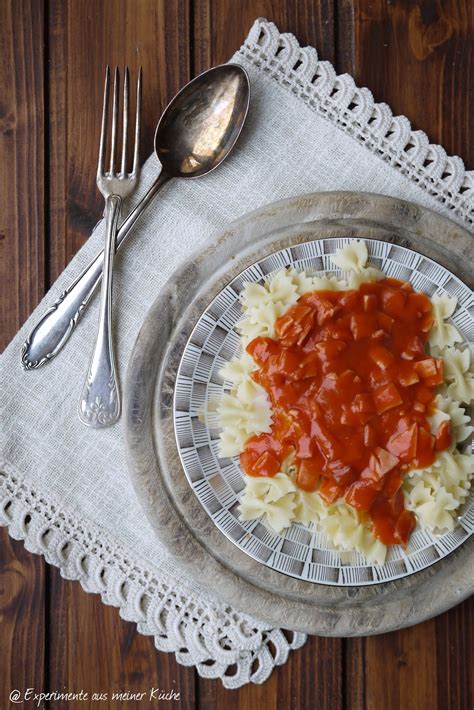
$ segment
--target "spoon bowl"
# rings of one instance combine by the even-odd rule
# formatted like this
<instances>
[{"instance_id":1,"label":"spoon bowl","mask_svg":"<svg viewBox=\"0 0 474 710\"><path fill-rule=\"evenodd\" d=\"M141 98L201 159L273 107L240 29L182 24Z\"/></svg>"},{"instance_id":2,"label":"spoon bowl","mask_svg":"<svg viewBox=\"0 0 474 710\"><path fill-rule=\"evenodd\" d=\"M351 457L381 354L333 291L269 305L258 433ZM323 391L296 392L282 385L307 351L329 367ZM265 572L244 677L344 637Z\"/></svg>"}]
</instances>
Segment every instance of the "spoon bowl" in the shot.
<instances>
[{"instance_id":1,"label":"spoon bowl","mask_svg":"<svg viewBox=\"0 0 474 710\"><path fill-rule=\"evenodd\" d=\"M249 108L250 90L248 75L241 66L234 64L225 64L213 68L201 74L185 86L172 100L165 109L156 129L154 144L156 154L162 165L164 171L168 177L194 178L206 174L217 167L227 156L232 149L242 129Z\"/></svg>"},{"instance_id":2,"label":"spoon bowl","mask_svg":"<svg viewBox=\"0 0 474 710\"><path fill-rule=\"evenodd\" d=\"M117 232L115 245L117 249L122 245L137 221L164 185L172 178L192 178L201 176L213 170L228 156L239 136L246 118L250 96L249 79L244 69L238 65L226 64L210 69L197 77L185 86L167 106L158 124L155 135L155 152L162 166L162 170L140 201L125 219ZM103 255L102 251L84 270L60 297L44 314L31 331L22 348L21 355L22 365L25 370L35 369L51 361L69 339L99 283L102 275Z\"/></svg>"}]
</instances>

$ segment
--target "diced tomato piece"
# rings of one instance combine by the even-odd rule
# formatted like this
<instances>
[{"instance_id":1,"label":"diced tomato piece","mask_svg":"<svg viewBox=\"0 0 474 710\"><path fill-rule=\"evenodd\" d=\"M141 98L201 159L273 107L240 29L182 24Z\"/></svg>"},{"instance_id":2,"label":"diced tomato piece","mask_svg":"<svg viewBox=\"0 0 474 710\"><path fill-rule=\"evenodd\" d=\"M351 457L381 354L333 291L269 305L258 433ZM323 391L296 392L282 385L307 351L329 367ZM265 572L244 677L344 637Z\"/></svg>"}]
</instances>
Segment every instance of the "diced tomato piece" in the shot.
<instances>
[{"instance_id":1,"label":"diced tomato piece","mask_svg":"<svg viewBox=\"0 0 474 710\"><path fill-rule=\"evenodd\" d=\"M276 341L270 338L264 337L256 337L246 347L247 352L251 355L256 362L261 365L266 363L269 357L278 353L279 349Z\"/></svg>"},{"instance_id":2,"label":"diced tomato piece","mask_svg":"<svg viewBox=\"0 0 474 710\"><path fill-rule=\"evenodd\" d=\"M299 437L296 453L297 457L303 459L312 458L315 450L315 444L311 437L303 435Z\"/></svg>"},{"instance_id":3,"label":"diced tomato piece","mask_svg":"<svg viewBox=\"0 0 474 710\"><path fill-rule=\"evenodd\" d=\"M431 464L433 459L433 454L435 443L435 437L428 431L420 426L418 433L418 440L417 453L413 463L416 468L423 468Z\"/></svg>"},{"instance_id":4,"label":"diced tomato piece","mask_svg":"<svg viewBox=\"0 0 474 710\"><path fill-rule=\"evenodd\" d=\"M399 392L393 383L389 383L377 388L373 392L373 396L377 413L381 414L390 409L402 404L403 400Z\"/></svg>"},{"instance_id":5,"label":"diced tomato piece","mask_svg":"<svg viewBox=\"0 0 474 710\"><path fill-rule=\"evenodd\" d=\"M257 461L265 452L270 452L276 459L280 460L284 450L282 443L274 436L270 434L265 433L250 437L247 441L244 450L240 455L240 464L245 473L249 475L263 475L254 472L254 468Z\"/></svg>"},{"instance_id":6,"label":"diced tomato piece","mask_svg":"<svg viewBox=\"0 0 474 710\"><path fill-rule=\"evenodd\" d=\"M340 307L321 297L319 301L316 305L317 319L317 323L320 327L333 318L338 311L340 311Z\"/></svg>"},{"instance_id":7,"label":"diced tomato piece","mask_svg":"<svg viewBox=\"0 0 474 710\"><path fill-rule=\"evenodd\" d=\"M344 371L337 375L337 388L345 387L343 388L349 388L353 385L356 380L357 376L356 372L352 369L345 369Z\"/></svg>"},{"instance_id":8,"label":"diced tomato piece","mask_svg":"<svg viewBox=\"0 0 474 710\"><path fill-rule=\"evenodd\" d=\"M375 490L380 491L383 487L384 482L384 478L378 478L372 469L368 466L360 472L359 481L364 481L372 486Z\"/></svg>"},{"instance_id":9,"label":"diced tomato piece","mask_svg":"<svg viewBox=\"0 0 474 710\"><path fill-rule=\"evenodd\" d=\"M420 315L425 314L430 314L432 311L432 305L430 300L425 294L419 293L411 293L408 300L409 305L415 309Z\"/></svg>"},{"instance_id":10,"label":"diced tomato piece","mask_svg":"<svg viewBox=\"0 0 474 710\"><path fill-rule=\"evenodd\" d=\"M368 423L364 427L363 435L364 439L364 446L368 449L373 449L377 445L378 441L377 433L373 427Z\"/></svg>"},{"instance_id":11,"label":"diced tomato piece","mask_svg":"<svg viewBox=\"0 0 474 710\"><path fill-rule=\"evenodd\" d=\"M321 362L325 364L329 362L333 362L343 351L347 349L347 342L340 340L330 340L317 343L314 348Z\"/></svg>"},{"instance_id":12,"label":"diced tomato piece","mask_svg":"<svg viewBox=\"0 0 474 710\"><path fill-rule=\"evenodd\" d=\"M273 477L280 471L281 465L280 461L269 451L265 451L256 461L253 466L253 474L256 475L266 477Z\"/></svg>"},{"instance_id":13,"label":"diced tomato piece","mask_svg":"<svg viewBox=\"0 0 474 710\"><path fill-rule=\"evenodd\" d=\"M357 313L352 315L350 321L350 327L354 340L360 340L364 338L370 338L372 334L377 328L376 318L374 313Z\"/></svg>"},{"instance_id":14,"label":"diced tomato piece","mask_svg":"<svg viewBox=\"0 0 474 710\"><path fill-rule=\"evenodd\" d=\"M348 312L355 310L358 305L359 301L359 295L358 291L354 290L347 291L338 293L338 300L339 304L342 308Z\"/></svg>"},{"instance_id":15,"label":"diced tomato piece","mask_svg":"<svg viewBox=\"0 0 474 710\"><path fill-rule=\"evenodd\" d=\"M371 339L375 341L380 341L380 342L384 340L386 336L385 331L381 329L379 329L372 334Z\"/></svg>"},{"instance_id":16,"label":"diced tomato piece","mask_svg":"<svg viewBox=\"0 0 474 710\"><path fill-rule=\"evenodd\" d=\"M286 376L290 376L300 367L301 357L298 353L287 348L283 348L280 353L276 365L278 372Z\"/></svg>"},{"instance_id":17,"label":"diced tomato piece","mask_svg":"<svg viewBox=\"0 0 474 710\"><path fill-rule=\"evenodd\" d=\"M284 346L289 347L297 344L301 345L309 333L312 327L314 318L314 310L309 306L299 304L295 304L282 316L276 322L275 327L275 331L280 341Z\"/></svg>"},{"instance_id":18,"label":"diced tomato piece","mask_svg":"<svg viewBox=\"0 0 474 710\"><path fill-rule=\"evenodd\" d=\"M407 296L405 292L400 289L386 288L381 295L381 299L383 311L394 318L403 318L403 312L405 307Z\"/></svg>"},{"instance_id":19,"label":"diced tomato piece","mask_svg":"<svg viewBox=\"0 0 474 710\"><path fill-rule=\"evenodd\" d=\"M378 369L372 369L369 375L369 380L371 387L376 388L388 384L392 381L391 376L387 371L376 368Z\"/></svg>"},{"instance_id":20,"label":"diced tomato piece","mask_svg":"<svg viewBox=\"0 0 474 710\"><path fill-rule=\"evenodd\" d=\"M389 451L381 447L376 447L370 458L369 465L370 469L378 480L400 463L399 462L398 458Z\"/></svg>"},{"instance_id":21,"label":"diced tomato piece","mask_svg":"<svg viewBox=\"0 0 474 710\"><path fill-rule=\"evenodd\" d=\"M422 340L417 336L412 336L406 343L405 348L401 354L402 359L408 360L412 360L416 357L424 354L424 345Z\"/></svg>"},{"instance_id":22,"label":"diced tomato piece","mask_svg":"<svg viewBox=\"0 0 474 710\"><path fill-rule=\"evenodd\" d=\"M389 366L392 365L395 359L392 353L388 349L381 345L374 345L369 348L368 353L371 359L379 368L384 369L388 369Z\"/></svg>"},{"instance_id":23,"label":"diced tomato piece","mask_svg":"<svg viewBox=\"0 0 474 710\"><path fill-rule=\"evenodd\" d=\"M393 497L387 499L381 496L376 499L370 513L373 523L373 530L375 535L386 545L399 543L396 534L396 522L400 516L404 509L404 497L400 490Z\"/></svg>"},{"instance_id":24,"label":"diced tomato piece","mask_svg":"<svg viewBox=\"0 0 474 710\"><path fill-rule=\"evenodd\" d=\"M347 404L343 404L340 411L340 423L345 426L349 426L354 427L358 425L360 421L360 414L352 410L351 406Z\"/></svg>"},{"instance_id":25,"label":"diced tomato piece","mask_svg":"<svg viewBox=\"0 0 474 710\"><path fill-rule=\"evenodd\" d=\"M397 520L395 527L395 535L397 542L405 547L416 524L415 516L409 510L403 510Z\"/></svg>"},{"instance_id":26,"label":"diced tomato piece","mask_svg":"<svg viewBox=\"0 0 474 710\"><path fill-rule=\"evenodd\" d=\"M435 440L435 451L442 451L450 447L452 442L451 426L450 421L443 421L440 425L436 433Z\"/></svg>"},{"instance_id":27,"label":"diced tomato piece","mask_svg":"<svg viewBox=\"0 0 474 710\"><path fill-rule=\"evenodd\" d=\"M378 300L376 294L364 294L362 298L364 312L368 312L375 311L378 305Z\"/></svg>"},{"instance_id":28,"label":"diced tomato piece","mask_svg":"<svg viewBox=\"0 0 474 710\"><path fill-rule=\"evenodd\" d=\"M340 486L331 479L324 479L319 487L318 492L322 499L327 503L332 503L336 500L341 497L344 491L344 486Z\"/></svg>"},{"instance_id":29,"label":"diced tomato piece","mask_svg":"<svg viewBox=\"0 0 474 710\"><path fill-rule=\"evenodd\" d=\"M373 413L375 410L375 408L372 396L368 393L360 393L356 394L352 403L351 407L354 412L367 413Z\"/></svg>"},{"instance_id":30,"label":"diced tomato piece","mask_svg":"<svg viewBox=\"0 0 474 710\"><path fill-rule=\"evenodd\" d=\"M438 358L434 358L434 365L435 371L433 375L424 377L424 383L429 387L436 387L444 382L444 361Z\"/></svg>"},{"instance_id":31,"label":"diced tomato piece","mask_svg":"<svg viewBox=\"0 0 474 710\"><path fill-rule=\"evenodd\" d=\"M334 480L338 485L342 485L346 486L350 483L355 479L356 475L352 467L346 463L337 460L330 463L328 467Z\"/></svg>"},{"instance_id":32,"label":"diced tomato piece","mask_svg":"<svg viewBox=\"0 0 474 710\"><path fill-rule=\"evenodd\" d=\"M379 327L383 329L386 333L390 334L392 332L393 326L395 322L394 318L383 312L377 312L377 319Z\"/></svg>"},{"instance_id":33,"label":"diced tomato piece","mask_svg":"<svg viewBox=\"0 0 474 710\"><path fill-rule=\"evenodd\" d=\"M415 365L410 362L402 362L398 367L398 382L404 387L409 387L419 382L420 378L418 374L415 370Z\"/></svg>"},{"instance_id":34,"label":"diced tomato piece","mask_svg":"<svg viewBox=\"0 0 474 710\"><path fill-rule=\"evenodd\" d=\"M341 310L341 306L337 303L333 303L320 292L313 292L305 295L301 300L305 305L310 305L315 315L315 319L318 325L321 326L325 324L329 321Z\"/></svg>"},{"instance_id":35,"label":"diced tomato piece","mask_svg":"<svg viewBox=\"0 0 474 710\"><path fill-rule=\"evenodd\" d=\"M415 371L419 374L422 379L431 378L437 375L438 370L435 358L430 357L423 360L420 360L415 363L414 366Z\"/></svg>"},{"instance_id":36,"label":"diced tomato piece","mask_svg":"<svg viewBox=\"0 0 474 710\"><path fill-rule=\"evenodd\" d=\"M387 475L383 480L383 492L385 496L389 499L396 495L401 487L402 483L402 479L399 470L395 470L387 474Z\"/></svg>"},{"instance_id":37,"label":"diced tomato piece","mask_svg":"<svg viewBox=\"0 0 474 710\"><path fill-rule=\"evenodd\" d=\"M433 391L428 387L421 384L416 387L415 397L416 401L420 402L425 405L430 403L434 397Z\"/></svg>"},{"instance_id":38,"label":"diced tomato piece","mask_svg":"<svg viewBox=\"0 0 474 710\"><path fill-rule=\"evenodd\" d=\"M312 320L313 319L309 319L304 323L303 323L301 327L301 331L297 340L297 345L301 346L303 344L310 333L313 325Z\"/></svg>"},{"instance_id":39,"label":"diced tomato piece","mask_svg":"<svg viewBox=\"0 0 474 710\"><path fill-rule=\"evenodd\" d=\"M369 511L377 494L377 490L373 487L369 481L359 480L352 483L346 492L345 497L346 502L359 510L365 511Z\"/></svg>"},{"instance_id":40,"label":"diced tomato piece","mask_svg":"<svg viewBox=\"0 0 474 710\"><path fill-rule=\"evenodd\" d=\"M383 515L383 513L375 512L373 507L371 511L371 516L373 524L373 533L383 544L388 545L395 544L395 523L392 517Z\"/></svg>"},{"instance_id":41,"label":"diced tomato piece","mask_svg":"<svg viewBox=\"0 0 474 710\"><path fill-rule=\"evenodd\" d=\"M320 362L317 353L311 352L301 358L301 354L297 356L298 360L292 369L288 371L287 376L292 379L299 380L316 377L319 373L321 369Z\"/></svg>"},{"instance_id":42,"label":"diced tomato piece","mask_svg":"<svg viewBox=\"0 0 474 710\"><path fill-rule=\"evenodd\" d=\"M341 458L342 453L340 444L332 434L328 427L324 423L314 419L311 423L311 433L312 437L316 438L319 447L321 451L328 459L332 460Z\"/></svg>"},{"instance_id":43,"label":"diced tomato piece","mask_svg":"<svg viewBox=\"0 0 474 710\"><path fill-rule=\"evenodd\" d=\"M394 434L387 443L387 448L393 455L398 457L403 462L410 462L415 457L417 452L418 432L418 425L415 423L408 429L399 433Z\"/></svg>"},{"instance_id":44,"label":"diced tomato piece","mask_svg":"<svg viewBox=\"0 0 474 710\"><path fill-rule=\"evenodd\" d=\"M308 492L315 491L321 479L321 462L315 459L304 459L299 462L299 464L296 476L296 483L298 487Z\"/></svg>"}]
</instances>

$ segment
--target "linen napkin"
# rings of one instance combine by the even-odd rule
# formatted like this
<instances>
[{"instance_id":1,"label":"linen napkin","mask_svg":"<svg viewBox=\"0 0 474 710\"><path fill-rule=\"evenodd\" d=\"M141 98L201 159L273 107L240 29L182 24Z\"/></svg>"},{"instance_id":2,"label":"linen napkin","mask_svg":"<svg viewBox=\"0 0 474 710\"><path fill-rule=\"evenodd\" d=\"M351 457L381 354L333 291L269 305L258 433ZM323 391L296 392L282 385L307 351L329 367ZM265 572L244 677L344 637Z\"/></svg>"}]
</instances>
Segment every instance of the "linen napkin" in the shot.
<instances>
[{"instance_id":1,"label":"linen napkin","mask_svg":"<svg viewBox=\"0 0 474 710\"><path fill-rule=\"evenodd\" d=\"M262 683L276 666L285 662L291 649L304 644L304 634L287 634L209 597L159 545L141 509L128 476L121 426L98 431L83 427L75 413L96 330L98 299L91 305L66 347L51 363L36 372L21 371L19 349L32 326L103 245L104 227L102 221L1 357L1 405L0 522L32 552L43 554L48 562L59 567L64 578L79 580L86 591L101 593L104 602L119 607L121 617L137 622L139 632L153 635L158 650L175 652L179 663L196 666L201 676L221 678L226 687L238 687L248 682ZM124 250L117 256L114 301L119 378L123 383L130 354L143 318L171 273L200 245L245 212L281 198L314 191L343 190L370 191L407 199L434 209L472 230L474 215L474 179L458 157L448 157L441 146L431 145L422 131L412 131L406 117L394 117L386 104L375 104L369 89L358 89L349 75L337 76L330 62L320 62L313 47L301 48L293 35L281 34L273 24L258 19L240 51L231 59L247 68L251 82L251 107L245 129L233 154L219 169L198 181L174 181L166 186L144 216ZM130 206L143 194L161 168L154 156L144 166L140 188Z\"/></svg>"}]
</instances>

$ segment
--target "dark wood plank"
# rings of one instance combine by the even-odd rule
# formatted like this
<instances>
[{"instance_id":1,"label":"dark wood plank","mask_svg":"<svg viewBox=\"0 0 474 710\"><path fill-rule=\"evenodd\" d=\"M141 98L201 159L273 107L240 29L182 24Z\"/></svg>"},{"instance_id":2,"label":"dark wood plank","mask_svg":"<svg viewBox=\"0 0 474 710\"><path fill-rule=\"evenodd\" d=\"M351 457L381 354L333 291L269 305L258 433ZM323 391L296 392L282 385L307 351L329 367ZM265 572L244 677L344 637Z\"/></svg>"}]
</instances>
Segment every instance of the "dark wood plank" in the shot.
<instances>
[{"instance_id":1,"label":"dark wood plank","mask_svg":"<svg viewBox=\"0 0 474 710\"><path fill-rule=\"evenodd\" d=\"M81 703L81 707L94 710L98 707L115 709L121 705L139 710L153 698L152 707L169 708L173 703L165 700L159 701L157 689L167 692L172 691L180 694L179 707L188 710L195 707L194 669L178 665L173 654L159 653L155 648L152 638L138 633L134 624L121 620L115 608L105 606L98 595L87 594L81 590L76 582L67 582L61 579L57 569L51 567L51 607L54 611L49 632L50 652L49 688L53 690L65 687L72 692L78 692L82 689L89 694L89 698ZM114 693L127 693L122 701L112 697ZM92 696L95 692L106 695L102 702ZM51 707L61 710L64 704L52 701Z\"/></svg>"},{"instance_id":2,"label":"dark wood plank","mask_svg":"<svg viewBox=\"0 0 474 710\"><path fill-rule=\"evenodd\" d=\"M365 642L365 696L367 710L378 710L382 707L387 708L405 708L409 710L417 710L424 707L431 708L442 707L437 704L437 688L433 680L436 676L435 631L434 621L429 621L399 632L367 638Z\"/></svg>"},{"instance_id":3,"label":"dark wood plank","mask_svg":"<svg viewBox=\"0 0 474 710\"><path fill-rule=\"evenodd\" d=\"M365 659L365 638L353 638L351 639L343 639L342 655L343 661L343 682L344 704L345 710L360 710L366 707L365 698L365 668L366 664Z\"/></svg>"},{"instance_id":4,"label":"dark wood plank","mask_svg":"<svg viewBox=\"0 0 474 710\"><path fill-rule=\"evenodd\" d=\"M472 107L474 90L471 78L474 53L474 4L469 0L428 0L388 2L381 0L338 0L340 40L338 44L338 70L351 72L359 86L369 86L377 101L384 101L390 105L395 114L406 114L415 129L423 129L432 142L442 144L448 153L460 155L471 169L474 165L474 152Z\"/></svg>"},{"instance_id":5,"label":"dark wood plank","mask_svg":"<svg viewBox=\"0 0 474 710\"><path fill-rule=\"evenodd\" d=\"M203 710L211 710L223 708L227 710L254 708L265 710L278 710L286 708L318 708L318 710L337 710L343 707L342 671L341 652L342 645L339 639L311 637L303 648L291 652L285 665L274 670L269 679L262 685L248 684L237 691L224 689L218 681L199 679L198 707Z\"/></svg>"},{"instance_id":6,"label":"dark wood plank","mask_svg":"<svg viewBox=\"0 0 474 710\"><path fill-rule=\"evenodd\" d=\"M129 65L133 78L142 64L144 81L142 135L142 154L144 158L152 151L154 130L163 106L189 78L188 0L170 3L165 0L87 0L75 1L50 0L48 21L50 62L49 71L50 135L50 220L51 278L55 279L87 237L103 211L103 200L95 185L95 176L100 125L104 69L106 64ZM121 691L140 692L155 687L180 691L182 708L194 707L194 669L179 667L173 654L157 653L152 638L139 635L134 625L120 620L117 610L104 606L98 596L86 594L77 583L64 582L56 569L51 569L49 642L50 650L49 688L81 688L109 693L109 702L100 703L100 707L116 707L110 693ZM143 702L128 702L126 707L143 707ZM91 701L85 707L99 707ZM159 706L170 707L164 700Z\"/></svg>"},{"instance_id":7,"label":"dark wood plank","mask_svg":"<svg viewBox=\"0 0 474 710\"><path fill-rule=\"evenodd\" d=\"M44 109L43 82L43 5L32 0L8 1L0 3L0 53L3 77L0 111L0 348L4 348L42 296L44 285Z\"/></svg>"},{"instance_id":8,"label":"dark wood plank","mask_svg":"<svg viewBox=\"0 0 474 710\"><path fill-rule=\"evenodd\" d=\"M292 32L303 46L310 45L318 48L319 55L322 59L334 61L334 29L333 0L322 0L316 3L311 0L299 0L295 2L286 2L282 0L240 0L237 6L233 0L193 0L193 17L194 21L193 42L194 74L198 74L213 65L227 61L241 46L255 19L262 17L276 23L281 32Z\"/></svg>"},{"instance_id":9,"label":"dark wood plank","mask_svg":"<svg viewBox=\"0 0 474 710\"><path fill-rule=\"evenodd\" d=\"M4 348L41 297L44 283L44 161L43 28L44 18L42 5L34 0L0 2L0 54L3 80L0 101L0 349ZM33 687L41 688L44 680L44 561L26 552L22 543L10 539L6 530L1 528L0 536L0 708L9 706L8 696L12 690Z\"/></svg>"},{"instance_id":10,"label":"dark wood plank","mask_svg":"<svg viewBox=\"0 0 474 710\"><path fill-rule=\"evenodd\" d=\"M106 64L130 67L131 77L135 80L139 65L143 66L143 107L141 152L144 160L153 150L153 134L163 108L181 86L189 80L188 1L184 0L169 3L164 0L112 0L69 2L49 0L49 15L50 61L49 70L50 98L50 144L51 166L50 176L51 276L54 280L85 240L103 212L103 199L95 184L104 72Z\"/></svg>"},{"instance_id":11,"label":"dark wood plank","mask_svg":"<svg viewBox=\"0 0 474 710\"><path fill-rule=\"evenodd\" d=\"M442 143L448 152L459 154L471 168L474 157L471 136L473 127L472 114L474 91L469 79L474 33L474 5L467 0L442 2L407 2L387 3L382 0L338 0L336 62L338 72L350 72L359 85L367 86L373 91L376 101L386 101L395 113L405 114L415 128L425 130L432 141ZM465 708L471 705L467 666L469 635L473 622L472 603L467 602L455 610L434 620L400 632L366 639L347 639L344 645L346 702L348 710L362 708Z\"/></svg>"},{"instance_id":12,"label":"dark wood plank","mask_svg":"<svg viewBox=\"0 0 474 710\"><path fill-rule=\"evenodd\" d=\"M436 682L437 686L438 706L444 710L454 710L474 707L474 675L472 671L472 661L474 657L474 597L444 614L434 619L436 642L437 666Z\"/></svg>"},{"instance_id":13,"label":"dark wood plank","mask_svg":"<svg viewBox=\"0 0 474 710\"><path fill-rule=\"evenodd\" d=\"M45 597L44 572L45 564L43 559L26 551L22 542L10 539L6 530L2 528L0 532L0 622L1 626L0 641L0 708L9 708L9 694L16 689L22 693L28 688L35 688L40 692L44 686L44 663Z\"/></svg>"}]
</instances>

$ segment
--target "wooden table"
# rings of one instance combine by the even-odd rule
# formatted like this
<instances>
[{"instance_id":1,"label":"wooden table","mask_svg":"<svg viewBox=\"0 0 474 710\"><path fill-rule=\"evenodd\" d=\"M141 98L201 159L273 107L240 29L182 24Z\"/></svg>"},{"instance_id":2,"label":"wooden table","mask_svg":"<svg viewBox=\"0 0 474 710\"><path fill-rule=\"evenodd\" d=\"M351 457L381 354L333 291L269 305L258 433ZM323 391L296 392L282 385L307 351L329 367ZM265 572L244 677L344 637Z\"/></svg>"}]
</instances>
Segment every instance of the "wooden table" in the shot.
<instances>
[{"instance_id":1,"label":"wooden table","mask_svg":"<svg viewBox=\"0 0 474 710\"><path fill-rule=\"evenodd\" d=\"M154 127L164 105L185 82L209 66L225 61L239 47L256 16L265 16L317 49L321 58L334 62L338 73L350 72L358 84L371 88L377 100L389 102L394 112L407 115L414 125L474 168L472 58L474 38L474 4L473 0L166 0L1 0L0 7L2 86L0 101L0 244L1 340L4 347L90 233L104 206L94 182L104 64L143 66L145 78L143 152L151 152ZM0 531L0 710L8 709L10 690L140 691L155 687L180 691L182 708L294 708L322 710L472 708L474 684L468 659L473 658L474 608L472 600L433 620L401 632L364 639L312 638L261 686L248 685L239 691L225 691L219 681L202 680L193 669L179 666L171 654L156 653L152 640L137 633L134 625L121 620L116 610L103 605L98 597L83 592L79 584L63 581L57 570ZM81 703L73 707L122 707L115 703ZM143 707L143 703L127 703L123 707Z\"/></svg>"}]
</instances>

